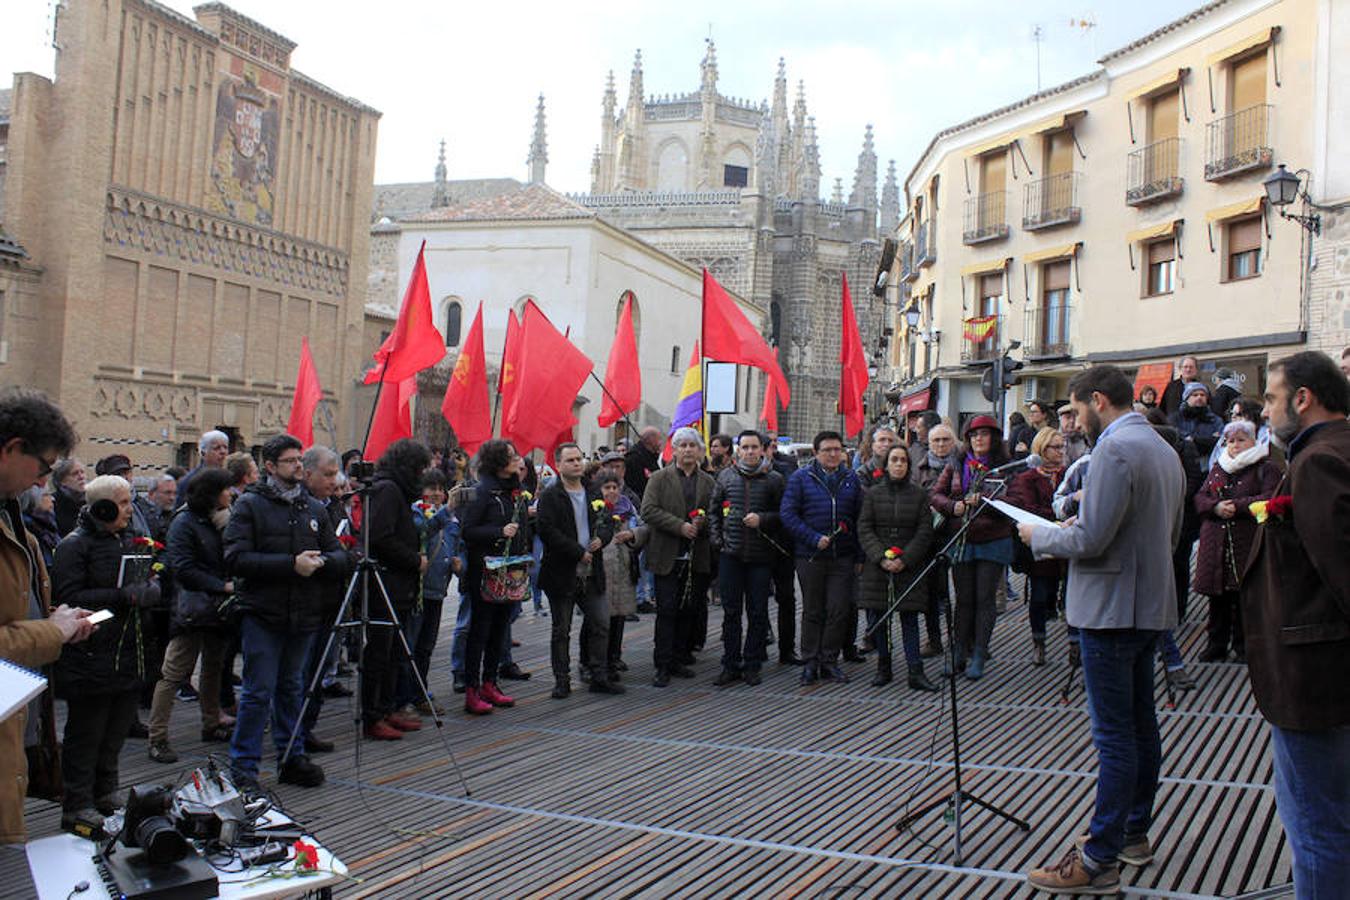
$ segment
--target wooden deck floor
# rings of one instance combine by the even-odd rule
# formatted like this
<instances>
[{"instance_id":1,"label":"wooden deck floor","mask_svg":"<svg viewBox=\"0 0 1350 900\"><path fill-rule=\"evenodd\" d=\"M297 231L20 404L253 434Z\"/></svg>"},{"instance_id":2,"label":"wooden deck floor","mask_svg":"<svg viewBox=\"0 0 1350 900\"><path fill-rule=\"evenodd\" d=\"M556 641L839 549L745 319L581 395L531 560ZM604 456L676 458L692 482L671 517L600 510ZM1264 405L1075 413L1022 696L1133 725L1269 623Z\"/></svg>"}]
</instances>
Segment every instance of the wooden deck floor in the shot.
<instances>
[{"instance_id":1,"label":"wooden deck floor","mask_svg":"<svg viewBox=\"0 0 1350 900\"><path fill-rule=\"evenodd\" d=\"M716 688L721 612L714 606L698 679L650 687L652 616L627 626L628 694L611 698L580 691L564 702L551 700L547 663L548 619L525 614L517 623L518 659L536 677L511 686L517 708L472 721L455 708L443 727L473 791L465 798L433 727L393 744L363 743L357 764L347 701L328 701L319 732L338 740L338 752L320 757L330 781L317 791L278 786L285 807L343 859L356 879L337 892L345 897L1028 897L1023 872L1058 855L1087 824L1094 796L1096 763L1079 686L1069 706L1059 703L1066 653L1063 621L1051 623L1050 667L1032 668L1025 607L1015 603L999 621L989 673L981 683L961 682L960 696L965 788L1031 822L1029 834L971 806L965 815L965 865L952 866L951 828L937 811L903 834L893 824L906 811L951 789L950 724L945 700L911 692L902 684L870 688L871 663L849 666L853 684L798 688L796 670L769 664L763 685ZM1169 711L1158 688L1165 764L1153 836L1159 855L1151 866L1123 871L1128 897L1229 897L1289 882L1289 852L1276 814L1267 729L1254 708L1244 669L1236 664L1192 664L1200 686ZM147 761L144 741L127 741L122 772L123 783L172 778L179 770ZM186 763L198 762L206 748L195 739L195 708L180 704L175 713L175 745ZM33 837L56 833L59 816L51 804L29 803L28 820ZM448 622L432 674L433 690L449 704ZM27 886L20 854L0 854L0 884ZM1189 660L1199 649L1199 603L1180 635Z\"/></svg>"}]
</instances>

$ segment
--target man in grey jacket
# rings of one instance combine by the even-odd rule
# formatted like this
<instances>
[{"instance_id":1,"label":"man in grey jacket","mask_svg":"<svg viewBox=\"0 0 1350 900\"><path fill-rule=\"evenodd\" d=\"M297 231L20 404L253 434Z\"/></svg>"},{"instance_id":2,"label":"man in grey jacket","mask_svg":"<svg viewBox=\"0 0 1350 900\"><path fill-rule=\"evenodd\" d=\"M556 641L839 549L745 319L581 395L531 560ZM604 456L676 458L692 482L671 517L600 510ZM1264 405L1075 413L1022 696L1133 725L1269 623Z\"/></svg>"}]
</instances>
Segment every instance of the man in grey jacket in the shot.
<instances>
[{"instance_id":1,"label":"man in grey jacket","mask_svg":"<svg viewBox=\"0 0 1350 900\"><path fill-rule=\"evenodd\" d=\"M1152 665L1159 636L1178 622L1170 557L1180 535L1185 479L1176 453L1131 406L1132 383L1117 367L1102 365L1080 372L1069 384L1071 403L1094 449L1077 517L1061 527L1019 525L1019 535L1037 556L1069 559L1066 621L1079 630L1087 698L1099 768L1095 811L1087 835L1078 838L1060 863L1029 873L1028 883L1050 893L1113 895L1120 889L1119 864L1144 865L1153 858L1148 834L1161 764L1161 745L1154 702Z\"/></svg>"}]
</instances>

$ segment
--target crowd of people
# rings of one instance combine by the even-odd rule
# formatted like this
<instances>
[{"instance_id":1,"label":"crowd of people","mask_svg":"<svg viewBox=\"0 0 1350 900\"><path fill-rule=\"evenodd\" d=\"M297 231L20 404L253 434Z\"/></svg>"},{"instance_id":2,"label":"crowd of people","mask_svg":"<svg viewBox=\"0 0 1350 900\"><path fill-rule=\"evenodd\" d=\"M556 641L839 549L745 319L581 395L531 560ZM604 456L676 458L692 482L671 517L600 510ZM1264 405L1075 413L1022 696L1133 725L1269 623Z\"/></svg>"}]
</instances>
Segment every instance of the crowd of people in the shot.
<instances>
[{"instance_id":1,"label":"crowd of people","mask_svg":"<svg viewBox=\"0 0 1350 900\"><path fill-rule=\"evenodd\" d=\"M655 428L591 455L565 442L540 466L500 438L484 442L473 457L402 439L372 463L278 434L251 456L217 430L201 435L198 465L137 479L125 453L98 459L93 479L70 454L77 440L59 411L39 395L19 391L0 402L0 554L5 561L0 657L49 669L67 711L62 752L55 756L52 693L0 726L7 750L26 749L11 775L63 803L63 828L89 835L118 804L118 762L127 737L145 737L152 761L177 762L168 729L176 705L197 703L203 741L226 743L235 782L256 790L269 726L279 782L314 788L326 778L313 757L335 746L315 731L324 699L353 695L342 679L359 661L361 727L366 740L397 741L445 711L429 682L446 601L459 598L449 639L452 682L467 714L482 716L515 705L503 682L532 677L513 660L513 624L526 608L550 619L551 697L568 699L575 676L593 694L625 693L625 623L654 614L653 688L696 677L693 663L708 642L708 605L721 605L719 688L760 685L774 644L780 665L798 666L801 685L849 682L870 654L873 687L894 681L897 634L909 690L939 690L926 661L943 655L942 676L978 681L1022 651L993 645L996 619L1025 594L1030 665L1047 666L1049 622L1066 618L1069 662L1084 669L1102 785L1091 830L1061 864L1031 875L1037 887L1098 890L1118 884L1118 864L1143 861L1160 759L1150 671L1160 656L1171 688L1195 687L1173 635L1192 590L1209 601L1204 662L1250 662L1260 708L1274 724L1280 804L1305 816L1290 832L1297 864L1321 869L1317 815L1298 785L1305 759L1330 746L1344 749L1350 716L1344 687L1298 696L1286 668L1342 671L1350 632L1345 575L1345 379L1324 356L1302 353L1272 369L1264 398L1242 396L1240 377L1220 370L1211 391L1188 356L1167 388L1135 391L1119 370L1098 366L1075 377L1067 404L1032 401L1004 429L988 414L950 423L929 410L869 430L854 451L837 431L820 430L803 465L756 429L705 439L694 427L666 434ZM1286 495L1319 511L1322 534L1272 546L1265 523ZM1289 584L1265 570L1299 564L1309 618L1294 621L1277 603ZM347 627L361 610L343 602L358 571L376 572L367 629ZM22 840L22 796L0 798L0 838ZM1000 498L1061 527L1033 529L992 510ZM1312 444L1304 484L1296 484L1295 454ZM96 629L86 619L94 609L114 614Z\"/></svg>"}]
</instances>

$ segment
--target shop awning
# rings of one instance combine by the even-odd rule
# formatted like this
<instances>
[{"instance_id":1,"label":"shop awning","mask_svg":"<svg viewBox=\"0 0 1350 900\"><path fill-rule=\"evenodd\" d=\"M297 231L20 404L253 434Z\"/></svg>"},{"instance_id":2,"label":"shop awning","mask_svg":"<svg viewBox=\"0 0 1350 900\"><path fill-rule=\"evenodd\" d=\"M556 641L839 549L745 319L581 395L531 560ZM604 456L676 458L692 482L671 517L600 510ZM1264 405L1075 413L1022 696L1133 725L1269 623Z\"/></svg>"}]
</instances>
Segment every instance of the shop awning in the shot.
<instances>
[{"instance_id":1,"label":"shop awning","mask_svg":"<svg viewBox=\"0 0 1350 900\"><path fill-rule=\"evenodd\" d=\"M1172 236L1184 220L1178 219L1166 223L1132 231L1127 234L1127 243L1132 244L1155 239Z\"/></svg>"},{"instance_id":2,"label":"shop awning","mask_svg":"<svg viewBox=\"0 0 1350 900\"><path fill-rule=\"evenodd\" d=\"M1126 100L1131 101L1156 93L1179 84L1189 71L1189 67L1183 67L1170 72L1141 86L1128 94Z\"/></svg>"},{"instance_id":3,"label":"shop awning","mask_svg":"<svg viewBox=\"0 0 1350 900\"><path fill-rule=\"evenodd\" d=\"M1248 52L1263 48L1272 43L1281 30L1281 26L1272 26L1256 33L1245 39L1208 56L1206 62L1207 66L1213 66Z\"/></svg>"},{"instance_id":4,"label":"shop awning","mask_svg":"<svg viewBox=\"0 0 1350 900\"><path fill-rule=\"evenodd\" d=\"M1003 257L969 264L961 269L961 277L989 274L1001 271L1005 268L1011 257Z\"/></svg>"},{"instance_id":5,"label":"shop awning","mask_svg":"<svg viewBox=\"0 0 1350 900\"><path fill-rule=\"evenodd\" d=\"M1082 245L1082 241L1047 248L1024 255L1021 260L1025 263L1034 263L1076 256Z\"/></svg>"},{"instance_id":6,"label":"shop awning","mask_svg":"<svg viewBox=\"0 0 1350 900\"><path fill-rule=\"evenodd\" d=\"M930 381L909 391L902 395L899 407L900 412L903 416L907 416L911 413L931 409L933 399L932 382Z\"/></svg>"},{"instance_id":7,"label":"shop awning","mask_svg":"<svg viewBox=\"0 0 1350 900\"><path fill-rule=\"evenodd\" d=\"M1223 221L1241 216L1260 212L1266 197L1262 195L1248 200L1228 205L1207 211L1206 216L1206 222L1212 222Z\"/></svg>"},{"instance_id":8,"label":"shop awning","mask_svg":"<svg viewBox=\"0 0 1350 900\"><path fill-rule=\"evenodd\" d=\"M1029 137L1065 129L1071 127L1088 114L1086 110L1074 110L1041 121L1031 126L1020 133L1019 137Z\"/></svg>"}]
</instances>

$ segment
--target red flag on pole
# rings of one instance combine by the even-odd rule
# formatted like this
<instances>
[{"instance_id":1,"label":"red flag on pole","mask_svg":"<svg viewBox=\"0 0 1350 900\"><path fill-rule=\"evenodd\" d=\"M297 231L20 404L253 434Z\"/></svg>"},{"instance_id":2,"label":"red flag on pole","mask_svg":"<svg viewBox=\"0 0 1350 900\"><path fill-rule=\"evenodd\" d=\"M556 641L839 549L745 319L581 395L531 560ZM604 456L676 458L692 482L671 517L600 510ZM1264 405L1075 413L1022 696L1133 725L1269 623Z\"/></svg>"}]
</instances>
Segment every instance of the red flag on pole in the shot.
<instances>
[{"instance_id":1,"label":"red flag on pole","mask_svg":"<svg viewBox=\"0 0 1350 900\"><path fill-rule=\"evenodd\" d=\"M703 274L702 330L703 355L709 359L743 364L763 370L775 384L784 407L790 402L790 388L773 351L760 333L716 280L705 268Z\"/></svg>"},{"instance_id":2,"label":"red flag on pole","mask_svg":"<svg viewBox=\"0 0 1350 900\"><path fill-rule=\"evenodd\" d=\"M444 358L446 350L444 339L434 322L424 260L425 240L418 252L410 280L406 289L395 328L374 354L375 367L366 374L365 383L369 384L381 380L386 383L399 383L418 372L435 365Z\"/></svg>"},{"instance_id":3,"label":"red flag on pole","mask_svg":"<svg viewBox=\"0 0 1350 900\"><path fill-rule=\"evenodd\" d=\"M364 460L376 461L392 443L400 439L412 437L410 401L416 390L416 377L412 376L397 384L386 384L382 387L363 455Z\"/></svg>"},{"instance_id":4,"label":"red flag on pole","mask_svg":"<svg viewBox=\"0 0 1350 900\"><path fill-rule=\"evenodd\" d=\"M453 429L460 446L469 454L474 453L482 443L490 438L492 429L482 326L483 306L481 302L466 339L462 345L442 403L442 414Z\"/></svg>"},{"instance_id":5,"label":"red flag on pole","mask_svg":"<svg viewBox=\"0 0 1350 900\"><path fill-rule=\"evenodd\" d=\"M636 410L641 399L641 378L637 347L632 318L632 294L625 298L605 371L604 392L598 423L601 428L607 428L626 415Z\"/></svg>"},{"instance_id":6,"label":"red flag on pole","mask_svg":"<svg viewBox=\"0 0 1350 900\"><path fill-rule=\"evenodd\" d=\"M765 424L766 429L777 432L778 426L779 398L774 380L766 377L765 382L765 395L760 418ZM775 359L777 358L777 348L774 349Z\"/></svg>"},{"instance_id":7,"label":"red flag on pole","mask_svg":"<svg viewBox=\"0 0 1350 900\"><path fill-rule=\"evenodd\" d=\"M840 360L841 368L838 408L845 421L845 437L860 432L865 422L863 396L869 383L866 357L845 273L842 277L842 319Z\"/></svg>"},{"instance_id":8,"label":"red flag on pole","mask_svg":"<svg viewBox=\"0 0 1350 900\"><path fill-rule=\"evenodd\" d=\"M510 434L518 452L525 454L536 448L548 449L554 446L559 434L577 423L572 407L586 378L593 368L593 363L558 331L532 301L527 301L521 323L514 394L504 416L503 434Z\"/></svg>"},{"instance_id":9,"label":"red flag on pole","mask_svg":"<svg viewBox=\"0 0 1350 900\"><path fill-rule=\"evenodd\" d=\"M313 416L322 398L322 390L307 338L303 336L301 348L300 362L295 385L290 415L286 431L300 441L306 449L314 445L313 428Z\"/></svg>"},{"instance_id":10,"label":"red flag on pole","mask_svg":"<svg viewBox=\"0 0 1350 900\"><path fill-rule=\"evenodd\" d=\"M501 416L499 432L501 439L514 440L506 426L506 417L513 404L519 369L520 321L514 310L508 312L508 320L499 375L497 383L497 403Z\"/></svg>"}]
</instances>

